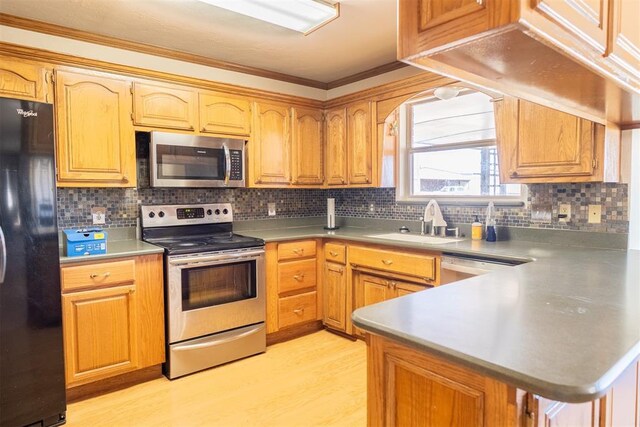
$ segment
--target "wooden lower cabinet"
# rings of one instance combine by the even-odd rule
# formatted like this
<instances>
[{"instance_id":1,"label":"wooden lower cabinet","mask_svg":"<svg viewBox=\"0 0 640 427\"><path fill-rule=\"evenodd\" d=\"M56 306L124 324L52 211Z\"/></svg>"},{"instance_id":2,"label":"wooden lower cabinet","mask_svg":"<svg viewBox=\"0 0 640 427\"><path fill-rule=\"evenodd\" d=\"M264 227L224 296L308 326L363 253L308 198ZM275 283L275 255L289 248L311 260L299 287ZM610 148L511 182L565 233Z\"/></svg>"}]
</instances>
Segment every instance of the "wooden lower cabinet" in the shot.
<instances>
[{"instance_id":1,"label":"wooden lower cabinet","mask_svg":"<svg viewBox=\"0 0 640 427\"><path fill-rule=\"evenodd\" d=\"M163 268L161 255L148 255L121 260L65 265L61 267L64 341L67 389L131 371L161 364L165 361L164 348L164 319ZM115 284L108 280L113 277L122 278Z\"/></svg>"},{"instance_id":2,"label":"wooden lower cabinet","mask_svg":"<svg viewBox=\"0 0 640 427\"><path fill-rule=\"evenodd\" d=\"M316 250L317 243L315 238L295 241L276 243L268 243L265 248L266 269L267 315L266 325L268 334L276 335L280 332L288 333L296 327L308 326L309 322L316 322L322 318L318 292L318 277L321 273L318 269L318 264ZM295 333L287 336L294 337Z\"/></svg>"},{"instance_id":3,"label":"wooden lower cabinet","mask_svg":"<svg viewBox=\"0 0 640 427\"><path fill-rule=\"evenodd\" d=\"M635 361L615 382L607 394L602 398L583 403L565 403L546 399L516 388L440 357L405 346L396 341L368 333L367 337L368 353L368 426L527 426L552 427L556 426L585 427L608 426L631 427L639 425L640 392L638 386L639 361Z\"/></svg>"},{"instance_id":4,"label":"wooden lower cabinet","mask_svg":"<svg viewBox=\"0 0 640 427\"><path fill-rule=\"evenodd\" d=\"M324 305L323 303L324 313L323 322L326 327L346 333L347 323L347 317L350 313L347 312L347 277L346 266L336 263L327 261L324 268L323 283L324 287L323 291L324 299Z\"/></svg>"}]
</instances>

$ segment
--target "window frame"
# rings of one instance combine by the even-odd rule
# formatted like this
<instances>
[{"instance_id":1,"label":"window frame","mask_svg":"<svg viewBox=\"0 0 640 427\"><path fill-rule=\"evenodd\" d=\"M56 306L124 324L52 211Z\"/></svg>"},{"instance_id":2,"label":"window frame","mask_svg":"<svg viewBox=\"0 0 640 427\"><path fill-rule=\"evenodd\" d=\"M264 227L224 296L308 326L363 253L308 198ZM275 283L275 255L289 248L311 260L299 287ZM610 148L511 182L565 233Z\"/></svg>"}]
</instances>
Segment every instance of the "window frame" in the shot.
<instances>
[{"instance_id":1,"label":"window frame","mask_svg":"<svg viewBox=\"0 0 640 427\"><path fill-rule=\"evenodd\" d=\"M512 196L434 195L412 195L412 180L414 169L413 155L419 153L491 146L498 146L495 138L468 142L452 143L434 147L411 148L411 143L413 124L413 118L411 112L412 106L436 98L431 90L428 94L404 102L399 108L398 130L398 184L396 194L396 202L409 204L426 203L434 198L439 204L448 205L473 206L484 206L491 201L497 206L526 206L529 191L525 184L520 184L521 188L520 195Z\"/></svg>"}]
</instances>

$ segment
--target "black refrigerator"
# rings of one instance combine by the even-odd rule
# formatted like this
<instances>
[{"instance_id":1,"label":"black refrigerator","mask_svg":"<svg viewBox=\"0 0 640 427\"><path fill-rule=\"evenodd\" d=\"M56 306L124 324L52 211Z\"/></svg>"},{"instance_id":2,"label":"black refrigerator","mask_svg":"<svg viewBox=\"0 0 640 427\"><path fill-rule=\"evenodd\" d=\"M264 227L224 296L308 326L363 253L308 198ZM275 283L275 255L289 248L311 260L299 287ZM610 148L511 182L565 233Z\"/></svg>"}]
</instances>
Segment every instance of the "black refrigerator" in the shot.
<instances>
[{"instance_id":1,"label":"black refrigerator","mask_svg":"<svg viewBox=\"0 0 640 427\"><path fill-rule=\"evenodd\" d=\"M66 410L58 238L56 211L53 106L48 104L0 98L0 426L55 425L64 423Z\"/></svg>"}]
</instances>

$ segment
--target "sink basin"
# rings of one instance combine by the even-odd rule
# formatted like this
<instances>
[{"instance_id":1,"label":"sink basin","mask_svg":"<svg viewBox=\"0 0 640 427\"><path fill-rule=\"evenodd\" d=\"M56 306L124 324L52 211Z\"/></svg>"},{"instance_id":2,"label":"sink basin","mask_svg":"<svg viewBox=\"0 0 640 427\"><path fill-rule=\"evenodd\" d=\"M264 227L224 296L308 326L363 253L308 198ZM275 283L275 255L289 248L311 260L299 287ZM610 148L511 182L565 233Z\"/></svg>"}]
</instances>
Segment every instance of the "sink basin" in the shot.
<instances>
[{"instance_id":1,"label":"sink basin","mask_svg":"<svg viewBox=\"0 0 640 427\"><path fill-rule=\"evenodd\" d=\"M421 243L432 244L444 244L462 241L465 240L461 238L443 237L436 237L432 236L415 234L405 233L386 233L382 234L367 235L367 237L390 240L400 241Z\"/></svg>"}]
</instances>

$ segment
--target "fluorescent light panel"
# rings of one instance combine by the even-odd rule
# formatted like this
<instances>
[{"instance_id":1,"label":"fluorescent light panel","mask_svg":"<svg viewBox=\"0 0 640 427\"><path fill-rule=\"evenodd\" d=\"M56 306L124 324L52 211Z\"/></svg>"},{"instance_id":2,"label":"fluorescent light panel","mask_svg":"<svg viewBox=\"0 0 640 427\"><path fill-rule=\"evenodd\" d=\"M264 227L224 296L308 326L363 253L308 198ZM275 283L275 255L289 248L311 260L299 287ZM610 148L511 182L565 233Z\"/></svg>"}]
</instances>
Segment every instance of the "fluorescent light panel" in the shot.
<instances>
[{"instance_id":1,"label":"fluorescent light panel","mask_svg":"<svg viewBox=\"0 0 640 427\"><path fill-rule=\"evenodd\" d=\"M338 15L338 6L321 1L315 0L199 0L205 3L277 25L303 33L307 33L319 26L337 17Z\"/></svg>"}]
</instances>

